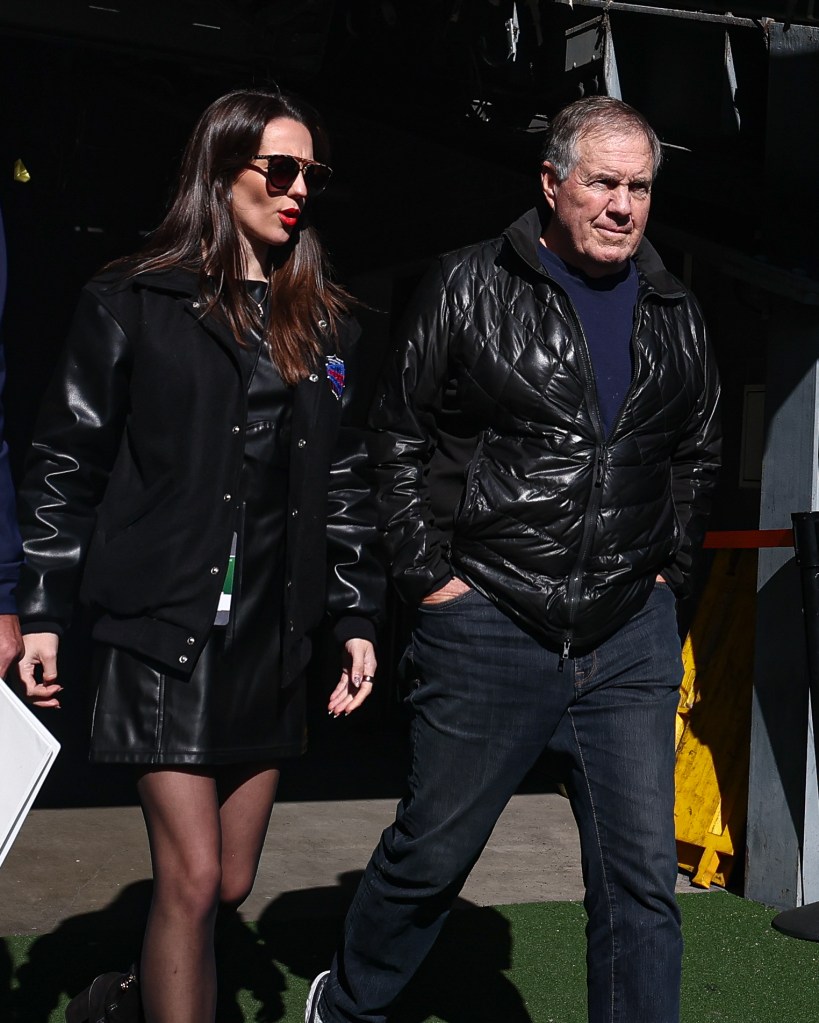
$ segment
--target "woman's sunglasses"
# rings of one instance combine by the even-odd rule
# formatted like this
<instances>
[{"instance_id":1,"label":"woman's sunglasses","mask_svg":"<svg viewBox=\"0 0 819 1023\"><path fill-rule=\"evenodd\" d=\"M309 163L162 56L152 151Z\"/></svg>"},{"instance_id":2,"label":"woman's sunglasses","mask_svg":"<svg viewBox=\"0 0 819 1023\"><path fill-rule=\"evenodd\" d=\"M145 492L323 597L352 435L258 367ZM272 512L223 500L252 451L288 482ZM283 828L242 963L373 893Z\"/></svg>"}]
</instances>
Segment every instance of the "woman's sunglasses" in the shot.
<instances>
[{"instance_id":1,"label":"woman's sunglasses","mask_svg":"<svg viewBox=\"0 0 819 1023\"><path fill-rule=\"evenodd\" d=\"M288 190L301 172L308 190L315 195L320 193L327 185L332 174L332 169L328 166L314 161L285 154L264 154L253 157L256 160L267 160L266 176L270 184L274 189L284 191Z\"/></svg>"}]
</instances>

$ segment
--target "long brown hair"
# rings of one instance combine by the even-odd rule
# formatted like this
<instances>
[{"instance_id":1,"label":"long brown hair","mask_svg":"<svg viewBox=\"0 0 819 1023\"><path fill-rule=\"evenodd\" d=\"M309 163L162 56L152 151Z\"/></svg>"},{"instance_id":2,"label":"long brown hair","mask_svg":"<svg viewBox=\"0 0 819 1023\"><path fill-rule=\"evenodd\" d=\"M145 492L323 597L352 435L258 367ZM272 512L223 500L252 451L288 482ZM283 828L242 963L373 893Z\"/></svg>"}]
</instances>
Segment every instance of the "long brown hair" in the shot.
<instances>
[{"instance_id":1,"label":"long brown hair","mask_svg":"<svg viewBox=\"0 0 819 1023\"><path fill-rule=\"evenodd\" d=\"M292 384L308 375L323 351L322 334L335 335L340 320L355 302L349 294L330 279L327 255L307 217L285 246L273 248L269 275L269 313L266 326L262 326L256 305L250 301L242 281L244 270L240 238L232 203L232 185L237 175L257 152L267 122L284 117L304 125L312 137L315 159L327 163L328 145L325 130L315 109L291 94L258 90L236 90L214 101L202 114L185 148L175 197L169 211L144 248L129 263L129 275L184 266L198 272L200 297L205 304L205 312L224 316L240 344L251 329L262 330L282 379Z\"/></svg>"}]
</instances>

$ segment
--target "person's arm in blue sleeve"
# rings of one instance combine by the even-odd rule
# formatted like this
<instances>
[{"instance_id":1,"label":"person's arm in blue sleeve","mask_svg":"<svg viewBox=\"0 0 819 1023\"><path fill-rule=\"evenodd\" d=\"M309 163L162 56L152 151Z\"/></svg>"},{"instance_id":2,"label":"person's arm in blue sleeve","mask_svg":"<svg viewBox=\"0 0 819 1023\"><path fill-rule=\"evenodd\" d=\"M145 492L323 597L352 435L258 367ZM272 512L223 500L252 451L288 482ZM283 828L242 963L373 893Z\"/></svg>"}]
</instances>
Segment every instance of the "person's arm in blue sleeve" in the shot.
<instances>
[{"instance_id":1,"label":"person's arm in blue sleeve","mask_svg":"<svg viewBox=\"0 0 819 1023\"><path fill-rule=\"evenodd\" d=\"M4 437L4 422L2 404L0 404L0 677L4 678L9 667L20 657L23 648L14 594L22 561L22 545L16 516L15 497L9 463L8 450ZM0 321L2 316L6 290L7 274L6 252L2 218L0 213ZM5 358L3 348L0 342L0 396L5 383Z\"/></svg>"}]
</instances>

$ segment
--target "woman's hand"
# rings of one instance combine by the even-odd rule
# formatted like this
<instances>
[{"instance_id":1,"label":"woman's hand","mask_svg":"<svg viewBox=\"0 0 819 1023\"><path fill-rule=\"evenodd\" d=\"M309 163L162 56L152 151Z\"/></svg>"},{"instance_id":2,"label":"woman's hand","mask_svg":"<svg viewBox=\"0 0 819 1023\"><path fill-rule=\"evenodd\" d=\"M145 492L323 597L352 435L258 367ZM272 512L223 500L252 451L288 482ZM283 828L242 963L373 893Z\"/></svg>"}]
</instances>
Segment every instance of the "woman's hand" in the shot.
<instances>
[{"instance_id":1,"label":"woman's hand","mask_svg":"<svg viewBox=\"0 0 819 1023\"><path fill-rule=\"evenodd\" d=\"M354 638L346 641L342 658L343 666L340 680L330 697L327 711L334 716L348 715L359 707L371 693L377 664L373 644L367 640Z\"/></svg>"},{"instance_id":2,"label":"woman's hand","mask_svg":"<svg viewBox=\"0 0 819 1023\"><path fill-rule=\"evenodd\" d=\"M53 633L30 633L23 637L24 653L18 664L18 673L25 690L26 699L36 707L60 708L60 704L57 695L64 688L57 684L57 657L59 642L59 636ZM38 682L35 677L35 668L42 666L42 682Z\"/></svg>"}]
</instances>

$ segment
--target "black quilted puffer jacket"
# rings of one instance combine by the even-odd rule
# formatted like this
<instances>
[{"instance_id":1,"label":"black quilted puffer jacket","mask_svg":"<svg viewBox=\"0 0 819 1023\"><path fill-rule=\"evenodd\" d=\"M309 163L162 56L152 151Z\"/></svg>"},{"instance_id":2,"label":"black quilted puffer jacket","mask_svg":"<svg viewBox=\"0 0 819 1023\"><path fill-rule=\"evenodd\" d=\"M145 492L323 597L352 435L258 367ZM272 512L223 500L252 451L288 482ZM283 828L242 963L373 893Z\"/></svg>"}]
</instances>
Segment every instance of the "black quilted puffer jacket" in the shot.
<instances>
[{"instance_id":1,"label":"black quilted puffer jacket","mask_svg":"<svg viewBox=\"0 0 819 1023\"><path fill-rule=\"evenodd\" d=\"M371 415L380 478L383 525L398 591L412 605L457 575L566 656L592 648L611 635L643 605L660 573L678 594L683 593L719 469L718 378L699 307L685 287L666 270L648 241L638 249L639 292L632 341L634 378L609 437L603 435L590 357L582 328L568 297L543 269L536 253L542 217L531 209L499 238L440 257L427 275L414 298Z\"/></svg>"}]
</instances>

